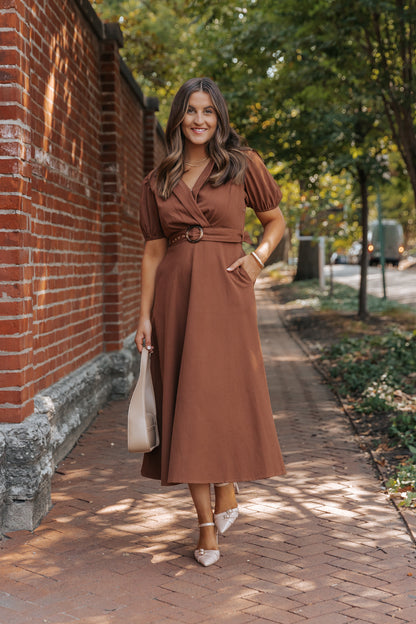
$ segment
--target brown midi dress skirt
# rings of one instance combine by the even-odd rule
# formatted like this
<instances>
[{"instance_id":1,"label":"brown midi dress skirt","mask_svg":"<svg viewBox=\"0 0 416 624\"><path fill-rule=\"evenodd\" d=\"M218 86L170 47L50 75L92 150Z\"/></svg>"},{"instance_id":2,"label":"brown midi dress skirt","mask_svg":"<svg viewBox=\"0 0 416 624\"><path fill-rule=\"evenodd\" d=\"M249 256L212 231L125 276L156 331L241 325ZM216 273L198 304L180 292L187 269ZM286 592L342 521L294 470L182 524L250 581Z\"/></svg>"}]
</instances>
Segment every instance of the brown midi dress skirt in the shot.
<instances>
[{"instance_id":1,"label":"brown midi dress skirt","mask_svg":"<svg viewBox=\"0 0 416 624\"><path fill-rule=\"evenodd\" d=\"M144 180L140 211L141 228L146 241L168 237L171 243L157 270L152 318L152 343L155 349L152 359L152 374L155 390L161 441L159 447L144 456L142 470L143 476L161 480L162 486L183 483L210 483L230 481L250 481L283 474L285 470L273 419L258 332L256 306L253 285L249 276L241 267L230 273L225 269L244 254L242 247L246 205L259 212L276 208L281 198L280 190L256 152L250 150L244 186L229 182L215 189L208 181L213 165L209 163L191 190L181 179L169 199L164 200L158 196L152 173ZM183 234L191 225L198 226L190 230L187 239Z\"/></svg>"}]
</instances>

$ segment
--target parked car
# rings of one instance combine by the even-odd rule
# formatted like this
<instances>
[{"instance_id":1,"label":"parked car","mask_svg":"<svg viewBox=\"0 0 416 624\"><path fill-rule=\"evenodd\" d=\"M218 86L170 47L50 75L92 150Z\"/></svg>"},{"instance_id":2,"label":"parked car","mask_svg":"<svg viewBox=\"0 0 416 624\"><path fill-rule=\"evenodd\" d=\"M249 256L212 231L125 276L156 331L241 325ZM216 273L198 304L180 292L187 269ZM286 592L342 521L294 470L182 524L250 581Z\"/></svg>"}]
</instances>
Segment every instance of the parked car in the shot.
<instances>
[{"instance_id":1,"label":"parked car","mask_svg":"<svg viewBox=\"0 0 416 624\"><path fill-rule=\"evenodd\" d=\"M347 258L346 254L335 252L333 252L330 258L330 263L333 264L347 264Z\"/></svg>"},{"instance_id":2,"label":"parked car","mask_svg":"<svg viewBox=\"0 0 416 624\"><path fill-rule=\"evenodd\" d=\"M362 243L359 241L354 241L351 246L347 253L347 255L348 263L356 265L360 263L361 259L362 249Z\"/></svg>"},{"instance_id":3,"label":"parked car","mask_svg":"<svg viewBox=\"0 0 416 624\"><path fill-rule=\"evenodd\" d=\"M383 219L382 224L384 243L384 252L385 262L397 267L403 255L405 249L404 244L404 237L402 225L395 220L389 219ZM380 230L378 221L374 221L369 224L368 241L368 256L370 265L376 265L380 263L381 259Z\"/></svg>"}]
</instances>

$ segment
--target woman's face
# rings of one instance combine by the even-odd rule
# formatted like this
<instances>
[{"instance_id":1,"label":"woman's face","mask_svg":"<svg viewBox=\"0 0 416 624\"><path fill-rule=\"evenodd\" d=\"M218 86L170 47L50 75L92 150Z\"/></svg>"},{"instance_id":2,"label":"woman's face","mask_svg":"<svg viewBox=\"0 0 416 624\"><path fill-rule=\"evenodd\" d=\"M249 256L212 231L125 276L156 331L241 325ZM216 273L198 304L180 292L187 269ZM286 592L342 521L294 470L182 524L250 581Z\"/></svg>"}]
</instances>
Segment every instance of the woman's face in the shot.
<instances>
[{"instance_id":1,"label":"woman's face","mask_svg":"<svg viewBox=\"0 0 416 624\"><path fill-rule=\"evenodd\" d=\"M181 128L186 141L194 145L204 145L208 143L213 136L217 127L217 115L210 95L203 91L198 91L191 94L186 112L183 120L181 124Z\"/></svg>"}]
</instances>

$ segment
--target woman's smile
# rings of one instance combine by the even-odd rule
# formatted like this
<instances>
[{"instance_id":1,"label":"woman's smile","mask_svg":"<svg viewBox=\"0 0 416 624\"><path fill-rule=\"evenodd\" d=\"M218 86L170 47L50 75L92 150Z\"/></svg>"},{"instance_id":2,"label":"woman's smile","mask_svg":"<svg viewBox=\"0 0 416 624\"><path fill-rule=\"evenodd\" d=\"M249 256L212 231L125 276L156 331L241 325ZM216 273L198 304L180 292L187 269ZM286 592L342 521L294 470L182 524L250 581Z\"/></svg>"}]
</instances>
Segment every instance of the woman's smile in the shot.
<instances>
[{"instance_id":1,"label":"woman's smile","mask_svg":"<svg viewBox=\"0 0 416 624\"><path fill-rule=\"evenodd\" d=\"M217 114L210 95L202 91L196 91L190 95L186 112L181 124L181 127L185 140L194 145L204 145L210 141L216 130L218 121Z\"/></svg>"}]
</instances>

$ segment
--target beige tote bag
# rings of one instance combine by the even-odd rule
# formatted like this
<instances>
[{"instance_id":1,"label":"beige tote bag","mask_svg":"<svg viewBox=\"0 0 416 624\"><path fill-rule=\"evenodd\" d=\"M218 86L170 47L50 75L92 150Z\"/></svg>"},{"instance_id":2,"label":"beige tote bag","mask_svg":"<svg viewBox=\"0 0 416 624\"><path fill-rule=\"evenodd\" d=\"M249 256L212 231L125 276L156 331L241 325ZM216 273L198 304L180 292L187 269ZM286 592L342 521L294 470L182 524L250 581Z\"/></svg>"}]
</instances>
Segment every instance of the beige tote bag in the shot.
<instances>
[{"instance_id":1,"label":"beige tote bag","mask_svg":"<svg viewBox=\"0 0 416 624\"><path fill-rule=\"evenodd\" d=\"M148 452L159 446L159 436L156 413L156 405L150 367L150 353L145 347L141 353L140 371L137 383L130 401L128 413L128 450L131 452Z\"/></svg>"}]
</instances>

